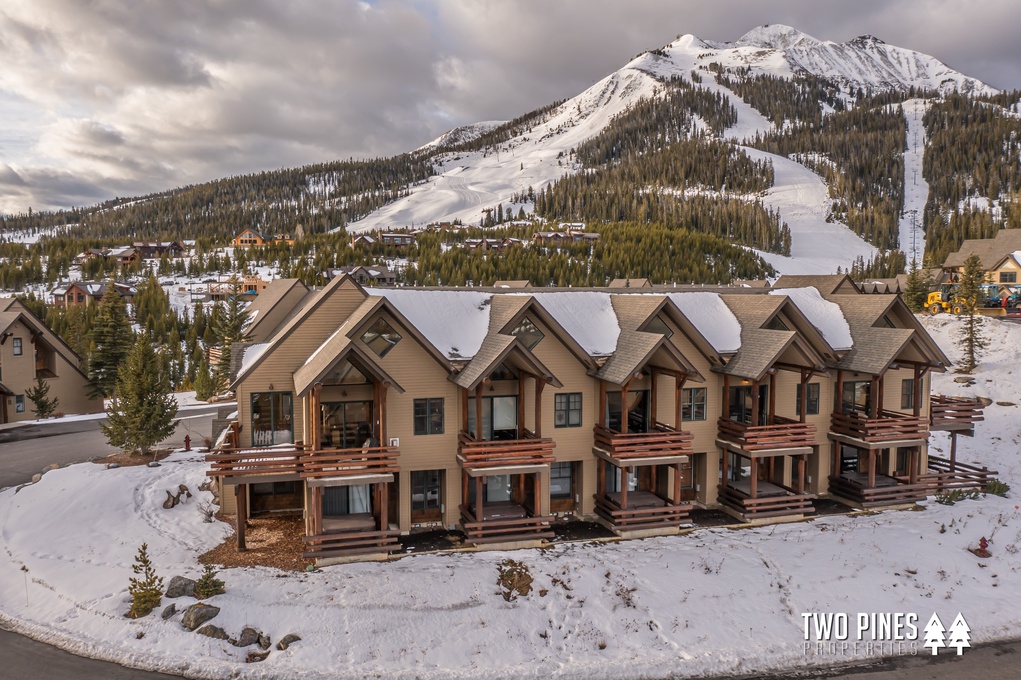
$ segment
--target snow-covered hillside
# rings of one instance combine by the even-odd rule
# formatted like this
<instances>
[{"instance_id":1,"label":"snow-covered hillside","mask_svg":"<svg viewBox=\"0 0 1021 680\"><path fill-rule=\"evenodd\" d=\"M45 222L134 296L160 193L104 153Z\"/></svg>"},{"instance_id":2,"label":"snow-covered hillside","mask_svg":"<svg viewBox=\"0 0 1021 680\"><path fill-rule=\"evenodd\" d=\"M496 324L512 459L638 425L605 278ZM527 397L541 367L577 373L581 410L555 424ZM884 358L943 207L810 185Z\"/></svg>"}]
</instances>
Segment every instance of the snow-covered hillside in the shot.
<instances>
[{"instance_id":1,"label":"snow-covered hillside","mask_svg":"<svg viewBox=\"0 0 1021 680\"><path fill-rule=\"evenodd\" d=\"M726 95L738 112L738 121L722 137L738 142L773 128L772 123L713 78L708 65L749 68L751 75L766 74L788 78L804 73L829 78L846 91L917 87L945 92L994 93L994 88L955 71L931 56L886 44L868 35L842 43L821 41L786 25L757 27L733 43L704 40L687 34L661 49L645 53L550 112L533 125L495 148L465 153L438 153L434 158L439 174L410 189L409 195L348 226L354 232L398 228L459 219L466 224L480 223L485 211L510 202L512 195L532 188L537 192L560 177L580 170L570 154L581 143L600 133L614 116L644 98L661 96L664 81L673 77L691 81L693 72L698 72L701 87ZM775 185L765 200L792 229L792 257L765 256L781 273L832 273L838 265L846 269L859 255L868 261L877 251L839 222L827 222L826 187L815 174L790 160L770 157L778 171ZM456 128L419 149L432 150L479 137L500 124L494 121ZM909 203L924 205L928 186L911 184ZM905 161L912 171L921 165L920 152ZM912 109L911 131L921 128ZM910 221L902 231L902 238L911 234ZM911 250L910 241L901 247Z\"/></svg>"}]
</instances>

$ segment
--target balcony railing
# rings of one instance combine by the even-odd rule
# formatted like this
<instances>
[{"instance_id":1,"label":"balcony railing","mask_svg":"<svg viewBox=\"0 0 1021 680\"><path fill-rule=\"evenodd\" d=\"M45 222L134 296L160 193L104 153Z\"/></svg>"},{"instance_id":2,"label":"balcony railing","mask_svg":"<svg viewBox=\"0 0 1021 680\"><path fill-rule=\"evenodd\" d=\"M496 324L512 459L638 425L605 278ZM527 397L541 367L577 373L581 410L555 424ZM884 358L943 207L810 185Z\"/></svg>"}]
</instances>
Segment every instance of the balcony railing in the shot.
<instances>
[{"instance_id":1,"label":"balcony railing","mask_svg":"<svg viewBox=\"0 0 1021 680\"><path fill-rule=\"evenodd\" d=\"M919 481L931 484L932 492L943 492L955 489L973 489L982 490L998 473L985 467L956 461L930 454L928 458L928 471L920 476Z\"/></svg>"},{"instance_id":2,"label":"balcony railing","mask_svg":"<svg viewBox=\"0 0 1021 680\"><path fill-rule=\"evenodd\" d=\"M924 500L930 491L931 485L927 482L921 481L915 484L903 483L896 479L882 475L877 475L877 484L870 488L860 481L844 476L831 476L829 485L830 493L859 504L864 508L906 504Z\"/></svg>"},{"instance_id":3,"label":"balcony railing","mask_svg":"<svg viewBox=\"0 0 1021 680\"><path fill-rule=\"evenodd\" d=\"M609 453L613 458L622 460L687 455L692 453L693 433L681 431L657 421L650 432L637 432L621 433L597 424L594 428L595 446Z\"/></svg>"},{"instance_id":4,"label":"balcony railing","mask_svg":"<svg viewBox=\"0 0 1021 680\"><path fill-rule=\"evenodd\" d=\"M831 432L870 443L877 443L924 439L928 437L928 420L891 411L883 410L877 418L870 418L865 414L857 411L849 413L836 412L831 415Z\"/></svg>"},{"instance_id":5,"label":"balcony railing","mask_svg":"<svg viewBox=\"0 0 1021 680\"><path fill-rule=\"evenodd\" d=\"M765 495L754 498L744 491L727 484L720 484L718 498L720 503L740 514L744 519L749 520L802 516L815 513L812 501L814 494L803 493L799 494L795 490L776 484L769 485L778 488L785 493Z\"/></svg>"},{"instance_id":6,"label":"balcony railing","mask_svg":"<svg viewBox=\"0 0 1021 680\"><path fill-rule=\"evenodd\" d=\"M399 471L397 460L399 453L398 448L385 446L341 449L325 449L314 451L306 445L282 445L273 447L243 448L226 447L216 450L204 458L211 464L206 476L215 477L260 477L292 475L298 478L308 479L376 474L391 474Z\"/></svg>"},{"instance_id":7,"label":"balcony railing","mask_svg":"<svg viewBox=\"0 0 1021 680\"><path fill-rule=\"evenodd\" d=\"M935 431L971 431L974 427L974 423L984 420L982 402L977 399L939 395L932 395L930 402L930 428Z\"/></svg>"},{"instance_id":8,"label":"balcony railing","mask_svg":"<svg viewBox=\"0 0 1021 680\"><path fill-rule=\"evenodd\" d=\"M524 429L522 439L494 440L478 440L471 434L461 430L458 439L459 443L458 456L464 469L479 469L523 465L539 465L553 463L555 459L552 452L556 445L551 438L539 438L529 431Z\"/></svg>"},{"instance_id":9,"label":"balcony railing","mask_svg":"<svg viewBox=\"0 0 1021 680\"><path fill-rule=\"evenodd\" d=\"M816 430L814 425L776 416L774 424L755 426L721 417L718 422L718 438L735 445L742 450L751 452L812 446L816 444L815 438Z\"/></svg>"},{"instance_id":10,"label":"balcony railing","mask_svg":"<svg viewBox=\"0 0 1021 680\"><path fill-rule=\"evenodd\" d=\"M305 548L302 554L302 558L320 558L345 557L368 554L390 553L399 547L398 538L401 532L395 528L390 530L358 531L343 533L333 533L309 536L303 538Z\"/></svg>"},{"instance_id":11,"label":"balcony railing","mask_svg":"<svg viewBox=\"0 0 1021 680\"><path fill-rule=\"evenodd\" d=\"M595 512L617 531L638 531L675 528L685 522L692 507L691 503L673 504L669 501L649 492L645 492L646 497L656 496L652 503L640 503L629 502L627 508L622 507L614 498L606 496L595 496ZM643 492L631 492L631 497Z\"/></svg>"}]
</instances>

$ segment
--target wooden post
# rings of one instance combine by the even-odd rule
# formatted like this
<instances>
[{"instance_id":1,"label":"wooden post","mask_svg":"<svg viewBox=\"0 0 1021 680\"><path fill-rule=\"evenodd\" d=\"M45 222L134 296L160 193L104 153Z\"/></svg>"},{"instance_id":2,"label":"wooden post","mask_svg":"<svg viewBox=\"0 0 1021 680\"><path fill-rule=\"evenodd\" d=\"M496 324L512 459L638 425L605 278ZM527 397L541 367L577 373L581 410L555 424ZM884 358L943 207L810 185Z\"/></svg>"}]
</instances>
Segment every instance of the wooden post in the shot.
<instances>
[{"instance_id":1,"label":"wooden post","mask_svg":"<svg viewBox=\"0 0 1021 680\"><path fill-rule=\"evenodd\" d=\"M237 552L246 552L245 532L247 517L247 510L246 506L247 496L247 484L235 484L236 521Z\"/></svg>"},{"instance_id":2,"label":"wooden post","mask_svg":"<svg viewBox=\"0 0 1021 680\"><path fill-rule=\"evenodd\" d=\"M476 417L475 430L474 434L476 441L482 441L482 384L480 383L475 390L475 415Z\"/></svg>"},{"instance_id":3,"label":"wooden post","mask_svg":"<svg viewBox=\"0 0 1021 680\"><path fill-rule=\"evenodd\" d=\"M680 505L682 501L681 496L681 487L682 465L681 463L676 463L674 471L673 498L674 505Z\"/></svg>"},{"instance_id":4,"label":"wooden post","mask_svg":"<svg viewBox=\"0 0 1021 680\"><path fill-rule=\"evenodd\" d=\"M311 501L312 505L311 512L311 535L321 535L322 515L322 487L314 486L311 490Z\"/></svg>"},{"instance_id":5,"label":"wooden post","mask_svg":"<svg viewBox=\"0 0 1021 680\"><path fill-rule=\"evenodd\" d=\"M475 506L476 521L483 522L484 514L484 499L483 501L484 490L483 483L484 479L481 475L475 478L476 496L476 508Z\"/></svg>"},{"instance_id":6,"label":"wooden post","mask_svg":"<svg viewBox=\"0 0 1021 680\"><path fill-rule=\"evenodd\" d=\"M952 431L951 434L950 457L949 472L956 472L956 458L958 431Z\"/></svg>"},{"instance_id":7,"label":"wooden post","mask_svg":"<svg viewBox=\"0 0 1021 680\"><path fill-rule=\"evenodd\" d=\"M768 425L775 425L776 398L776 372L770 374L769 382L768 407Z\"/></svg>"},{"instance_id":8,"label":"wooden post","mask_svg":"<svg viewBox=\"0 0 1021 680\"><path fill-rule=\"evenodd\" d=\"M385 531L389 529L389 519L388 515L389 509L389 483L384 482L377 485L380 487L380 530Z\"/></svg>"},{"instance_id":9,"label":"wooden post","mask_svg":"<svg viewBox=\"0 0 1021 680\"><path fill-rule=\"evenodd\" d=\"M654 429L655 425L658 420L657 405L658 398L657 381L658 371L654 368L652 368L650 374L650 399L649 410L650 428Z\"/></svg>"},{"instance_id":10,"label":"wooden post","mask_svg":"<svg viewBox=\"0 0 1021 680\"><path fill-rule=\"evenodd\" d=\"M798 480L797 491L799 495L805 493L805 489L806 481L805 477L807 456L804 454L798 457Z\"/></svg>"},{"instance_id":11,"label":"wooden post","mask_svg":"<svg viewBox=\"0 0 1021 680\"><path fill-rule=\"evenodd\" d=\"M878 384L878 403L876 409L876 417L880 417L884 410L885 406L885 374L879 377Z\"/></svg>"},{"instance_id":12,"label":"wooden post","mask_svg":"<svg viewBox=\"0 0 1021 680\"><path fill-rule=\"evenodd\" d=\"M729 375L724 375L723 382L722 408L721 417L728 420L730 417L729 411L730 401L730 392Z\"/></svg>"},{"instance_id":13,"label":"wooden post","mask_svg":"<svg viewBox=\"0 0 1021 680\"><path fill-rule=\"evenodd\" d=\"M597 466L597 498L606 498L606 467L607 463L602 459L597 457L595 459Z\"/></svg>"},{"instance_id":14,"label":"wooden post","mask_svg":"<svg viewBox=\"0 0 1021 680\"><path fill-rule=\"evenodd\" d=\"M461 425L460 430L466 433L470 433L469 422L469 392L467 388L460 388L462 412L461 415Z\"/></svg>"},{"instance_id":15,"label":"wooden post","mask_svg":"<svg viewBox=\"0 0 1021 680\"><path fill-rule=\"evenodd\" d=\"M722 467L722 486L729 486L729 458L730 452L726 449L720 449L722 455L721 459Z\"/></svg>"},{"instance_id":16,"label":"wooden post","mask_svg":"<svg viewBox=\"0 0 1021 680\"><path fill-rule=\"evenodd\" d=\"M869 465L868 476L868 488L875 488L876 470L875 472L876 458L876 449L869 449L868 454Z\"/></svg>"},{"instance_id":17,"label":"wooden post","mask_svg":"<svg viewBox=\"0 0 1021 680\"><path fill-rule=\"evenodd\" d=\"M799 407L800 422L805 424L807 415L807 382L812 374L811 370L802 369L801 373Z\"/></svg>"},{"instance_id":18,"label":"wooden post","mask_svg":"<svg viewBox=\"0 0 1021 680\"><path fill-rule=\"evenodd\" d=\"M626 510L628 507L627 500L629 476L629 468L625 467L620 468L620 474L621 486L620 491L621 507Z\"/></svg>"},{"instance_id":19,"label":"wooden post","mask_svg":"<svg viewBox=\"0 0 1021 680\"><path fill-rule=\"evenodd\" d=\"M831 478L840 476L839 445L835 442L831 442L831 465L830 476Z\"/></svg>"},{"instance_id":20,"label":"wooden post","mask_svg":"<svg viewBox=\"0 0 1021 680\"><path fill-rule=\"evenodd\" d=\"M621 393L621 419L620 432L623 434L628 434L628 429L629 411L628 398L629 387L633 378L629 378L622 386Z\"/></svg>"},{"instance_id":21,"label":"wooden post","mask_svg":"<svg viewBox=\"0 0 1021 680\"><path fill-rule=\"evenodd\" d=\"M686 376L675 375L675 403L674 426L676 430L682 431L683 415L683 387L685 383Z\"/></svg>"},{"instance_id":22,"label":"wooden post","mask_svg":"<svg viewBox=\"0 0 1021 680\"><path fill-rule=\"evenodd\" d=\"M379 440L381 446L387 446L388 444L386 425L387 399L388 383L381 383L379 391L379 403L378 414L379 426L377 432Z\"/></svg>"},{"instance_id":23,"label":"wooden post","mask_svg":"<svg viewBox=\"0 0 1021 680\"><path fill-rule=\"evenodd\" d=\"M473 512L470 502L470 492L468 471L462 468L462 492L461 505L469 510Z\"/></svg>"},{"instance_id":24,"label":"wooden post","mask_svg":"<svg viewBox=\"0 0 1021 680\"><path fill-rule=\"evenodd\" d=\"M525 427L525 388L524 373L519 374L518 383L518 390L517 413L518 425L517 429L518 435L518 439L524 439L523 435Z\"/></svg>"},{"instance_id":25,"label":"wooden post","mask_svg":"<svg viewBox=\"0 0 1021 680\"><path fill-rule=\"evenodd\" d=\"M877 419L879 412L879 380L877 376L873 376L869 386L869 392L871 404L870 407L868 417L872 419Z\"/></svg>"},{"instance_id":26,"label":"wooden post","mask_svg":"<svg viewBox=\"0 0 1021 680\"><path fill-rule=\"evenodd\" d=\"M915 417L919 417L921 413L922 393L922 381L925 371L925 367L921 366L916 366L914 370L914 378L912 386L913 390L912 403L913 401L913 414Z\"/></svg>"},{"instance_id":27,"label":"wooden post","mask_svg":"<svg viewBox=\"0 0 1021 680\"><path fill-rule=\"evenodd\" d=\"M758 467L758 459L753 456L750 459L750 477L749 481L750 495L750 499L757 499Z\"/></svg>"},{"instance_id":28,"label":"wooden post","mask_svg":"<svg viewBox=\"0 0 1021 680\"><path fill-rule=\"evenodd\" d=\"M321 438L322 414L320 406L320 397L322 386L318 383L312 386L310 397L310 404L308 417L310 426L310 435L313 453L321 448Z\"/></svg>"},{"instance_id":29,"label":"wooden post","mask_svg":"<svg viewBox=\"0 0 1021 680\"><path fill-rule=\"evenodd\" d=\"M541 473L536 472L534 475L533 511L533 516L542 516L541 480Z\"/></svg>"},{"instance_id":30,"label":"wooden post","mask_svg":"<svg viewBox=\"0 0 1021 680\"><path fill-rule=\"evenodd\" d=\"M918 470L918 462L920 459L918 447L912 447L909 449L908 460L908 464L909 468L908 473L908 478L909 484L914 484L917 482Z\"/></svg>"},{"instance_id":31,"label":"wooden post","mask_svg":"<svg viewBox=\"0 0 1021 680\"><path fill-rule=\"evenodd\" d=\"M836 386L834 396L834 413L841 413L843 410L842 405L843 383L843 371L838 369L837 374Z\"/></svg>"},{"instance_id":32,"label":"wooden post","mask_svg":"<svg viewBox=\"0 0 1021 680\"><path fill-rule=\"evenodd\" d=\"M534 376L535 384L535 400L534 408L535 412L534 419L534 433L537 438L541 437L542 423L542 393L546 383L539 375Z\"/></svg>"},{"instance_id":33,"label":"wooden post","mask_svg":"<svg viewBox=\"0 0 1021 680\"><path fill-rule=\"evenodd\" d=\"M759 421L759 381L752 381L751 387L752 391L751 400L751 417L750 424L753 428L761 424Z\"/></svg>"},{"instance_id":34,"label":"wooden post","mask_svg":"<svg viewBox=\"0 0 1021 680\"><path fill-rule=\"evenodd\" d=\"M599 386L599 411L597 415L597 421L600 426L607 427L607 406L606 383L604 380L598 380Z\"/></svg>"}]
</instances>

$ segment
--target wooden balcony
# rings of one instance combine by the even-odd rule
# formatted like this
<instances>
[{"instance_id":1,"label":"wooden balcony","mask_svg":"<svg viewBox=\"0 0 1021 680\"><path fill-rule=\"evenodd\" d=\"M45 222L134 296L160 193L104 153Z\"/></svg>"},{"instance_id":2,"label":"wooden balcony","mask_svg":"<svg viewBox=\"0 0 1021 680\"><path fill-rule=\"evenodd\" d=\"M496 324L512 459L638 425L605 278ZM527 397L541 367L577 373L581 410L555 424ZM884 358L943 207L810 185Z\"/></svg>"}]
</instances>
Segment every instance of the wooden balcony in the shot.
<instances>
[{"instance_id":1,"label":"wooden balcony","mask_svg":"<svg viewBox=\"0 0 1021 680\"><path fill-rule=\"evenodd\" d=\"M855 411L850 413L836 412L832 414L830 433L839 437L844 437L871 445L879 445L897 442L924 440L928 438L928 420L896 412L883 410L877 418L870 418L864 413Z\"/></svg>"},{"instance_id":2,"label":"wooden balcony","mask_svg":"<svg viewBox=\"0 0 1021 680\"><path fill-rule=\"evenodd\" d=\"M930 401L930 429L934 431L958 431L973 432L975 423L984 420L982 402L977 399L939 395L932 395Z\"/></svg>"},{"instance_id":3,"label":"wooden balcony","mask_svg":"<svg viewBox=\"0 0 1021 680\"><path fill-rule=\"evenodd\" d=\"M638 459L663 458L690 455L693 451L692 447L693 433L680 431L668 425L656 421L651 432L637 432L621 433L597 424L594 428L594 439L596 447L608 453L610 457L616 461L626 461Z\"/></svg>"},{"instance_id":4,"label":"wooden balcony","mask_svg":"<svg viewBox=\"0 0 1021 680\"><path fill-rule=\"evenodd\" d=\"M301 458L304 452L302 447L290 445L275 447L241 448L227 447L215 450L204 457L211 465L206 475L212 477L247 479L251 478L290 477L298 480L301 470ZM264 480L252 479L256 482Z\"/></svg>"},{"instance_id":5,"label":"wooden balcony","mask_svg":"<svg viewBox=\"0 0 1021 680\"><path fill-rule=\"evenodd\" d=\"M297 445L283 445L276 447L263 447L242 449L229 447L219 449L204 457L211 464L206 476L243 479L245 483L270 481L262 478L291 477L295 479L309 479L367 475L393 474L400 471L397 462L399 451L394 447L372 447L341 449L326 449L314 451L309 446Z\"/></svg>"},{"instance_id":6,"label":"wooden balcony","mask_svg":"<svg viewBox=\"0 0 1021 680\"><path fill-rule=\"evenodd\" d=\"M865 481L865 475L859 476L846 475L831 476L829 486L831 493L864 508L911 504L925 499L930 491L930 483L921 481L910 484L895 478L877 474L875 486L870 488Z\"/></svg>"},{"instance_id":7,"label":"wooden balcony","mask_svg":"<svg viewBox=\"0 0 1021 680\"><path fill-rule=\"evenodd\" d=\"M998 473L994 470L989 470L985 467L960 462L930 454L928 458L928 472L921 475L919 481L930 485L933 492L943 492L956 489L969 489L982 490L990 480L994 479Z\"/></svg>"},{"instance_id":8,"label":"wooden balcony","mask_svg":"<svg viewBox=\"0 0 1021 680\"><path fill-rule=\"evenodd\" d=\"M718 421L718 440L744 452L752 453L763 451L786 449L794 449L814 446L816 430L814 425L776 416L774 424L755 426L721 417Z\"/></svg>"},{"instance_id":9,"label":"wooden balcony","mask_svg":"<svg viewBox=\"0 0 1021 680\"><path fill-rule=\"evenodd\" d=\"M524 507L515 502L484 504L485 517L479 519L465 503L460 506L461 522L465 532L467 542L475 544L498 543L512 543L528 541L550 540L555 536L551 528L552 516L531 516Z\"/></svg>"},{"instance_id":10,"label":"wooden balcony","mask_svg":"<svg viewBox=\"0 0 1021 680\"><path fill-rule=\"evenodd\" d=\"M400 531L395 529L381 531L377 530L353 531L342 533L329 533L311 536L307 536L303 538L305 548L302 554L302 558L327 558L344 557L374 554L388 554L398 548Z\"/></svg>"},{"instance_id":11,"label":"wooden balcony","mask_svg":"<svg viewBox=\"0 0 1021 680\"><path fill-rule=\"evenodd\" d=\"M371 475L394 474L400 472L397 460L399 453L397 447L381 446L371 447L340 449L325 449L314 451L306 450L300 460L301 468L300 474L303 479L317 479Z\"/></svg>"},{"instance_id":12,"label":"wooden balcony","mask_svg":"<svg viewBox=\"0 0 1021 680\"><path fill-rule=\"evenodd\" d=\"M459 434L458 460L465 470L477 470L515 466L547 465L555 461L552 451L556 445L551 438L539 438L529 431L524 429L522 439L498 440L477 440L473 435L461 430Z\"/></svg>"},{"instance_id":13,"label":"wooden balcony","mask_svg":"<svg viewBox=\"0 0 1021 680\"><path fill-rule=\"evenodd\" d=\"M628 496L627 507L622 507L619 493L608 494L604 496L595 495L595 513L608 523L615 533L676 528L686 520L692 507L689 503L675 504L651 492L643 491L629 491Z\"/></svg>"},{"instance_id":14,"label":"wooden balcony","mask_svg":"<svg viewBox=\"0 0 1021 680\"><path fill-rule=\"evenodd\" d=\"M758 495L754 498L747 492L729 484L720 484L718 498L720 503L734 512L747 521L788 517L793 518L814 514L815 510L812 501L814 494L798 493L794 490L779 484L760 482Z\"/></svg>"}]
</instances>

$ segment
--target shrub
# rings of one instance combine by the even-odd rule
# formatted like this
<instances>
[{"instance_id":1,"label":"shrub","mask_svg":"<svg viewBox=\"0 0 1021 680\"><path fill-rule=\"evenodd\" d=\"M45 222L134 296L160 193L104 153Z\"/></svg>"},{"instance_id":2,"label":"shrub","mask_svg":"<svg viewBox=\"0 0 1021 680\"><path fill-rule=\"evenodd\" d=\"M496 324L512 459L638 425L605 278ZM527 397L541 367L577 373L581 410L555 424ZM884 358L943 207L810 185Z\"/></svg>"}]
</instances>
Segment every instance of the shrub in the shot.
<instances>
[{"instance_id":1,"label":"shrub","mask_svg":"<svg viewBox=\"0 0 1021 680\"><path fill-rule=\"evenodd\" d=\"M202 575L195 584L195 597L200 600L206 599L225 592L225 585L223 581L216 578L217 572L212 565L206 564Z\"/></svg>"},{"instance_id":2,"label":"shrub","mask_svg":"<svg viewBox=\"0 0 1021 680\"><path fill-rule=\"evenodd\" d=\"M163 587L163 577L158 577L147 553L147 544L143 543L139 549L132 567L133 573L140 577L130 577L129 593L131 597L131 606L127 616L131 618L140 618L146 616L161 603Z\"/></svg>"},{"instance_id":3,"label":"shrub","mask_svg":"<svg viewBox=\"0 0 1021 680\"><path fill-rule=\"evenodd\" d=\"M497 582L504 590L502 596L507 602L515 600L519 596L526 596L531 592L533 579L527 566L523 563L510 559L506 559L501 563Z\"/></svg>"},{"instance_id":4,"label":"shrub","mask_svg":"<svg viewBox=\"0 0 1021 680\"><path fill-rule=\"evenodd\" d=\"M941 504L951 506L959 501L967 499L977 499L980 493L976 490L955 489L948 492L935 495L935 501Z\"/></svg>"},{"instance_id":5,"label":"shrub","mask_svg":"<svg viewBox=\"0 0 1021 680\"><path fill-rule=\"evenodd\" d=\"M1010 488L1008 484L998 479L990 479L987 483L984 489L984 493L1005 497Z\"/></svg>"}]
</instances>

